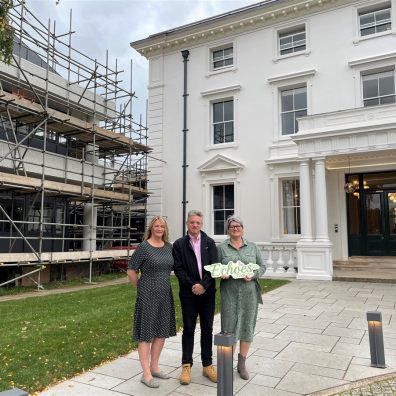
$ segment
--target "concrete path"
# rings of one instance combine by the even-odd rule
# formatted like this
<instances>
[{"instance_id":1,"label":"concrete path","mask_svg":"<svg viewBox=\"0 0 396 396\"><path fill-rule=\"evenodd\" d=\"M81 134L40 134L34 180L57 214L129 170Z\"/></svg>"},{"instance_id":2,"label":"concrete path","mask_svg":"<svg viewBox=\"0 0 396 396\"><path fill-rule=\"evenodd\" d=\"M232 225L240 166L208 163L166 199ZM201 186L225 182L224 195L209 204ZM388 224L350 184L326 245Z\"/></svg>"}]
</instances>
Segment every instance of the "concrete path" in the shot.
<instances>
[{"instance_id":1,"label":"concrete path","mask_svg":"<svg viewBox=\"0 0 396 396\"><path fill-rule=\"evenodd\" d=\"M293 281L289 284L264 295L264 304L260 305L255 337L247 361L247 366L251 376L249 381L241 380L235 372L234 379L234 395L292 396L308 394L325 390L322 394L333 395L343 386L362 379L394 372L396 378L396 284L339 282ZM170 374L172 378L168 380L160 380L160 389L151 390L140 383L141 369L136 351L67 381L61 383L41 393L42 396L60 396L71 395L94 396L197 395L216 396L216 385L202 376L199 355L199 332L196 333L195 362L192 372L192 383L187 386L180 385L178 379L180 372L181 346L181 334L167 341L160 361L162 369ZM377 310L382 311L386 362L388 367L384 369L370 367L370 356L366 317L366 311ZM390 395L388 383L386 393L367 392L367 381L362 384L363 393L357 393L359 387L350 393L344 390L339 394L366 395ZM220 331L220 319L218 315L215 320L215 332ZM390 381L390 388L395 382Z\"/></svg>"}]
</instances>

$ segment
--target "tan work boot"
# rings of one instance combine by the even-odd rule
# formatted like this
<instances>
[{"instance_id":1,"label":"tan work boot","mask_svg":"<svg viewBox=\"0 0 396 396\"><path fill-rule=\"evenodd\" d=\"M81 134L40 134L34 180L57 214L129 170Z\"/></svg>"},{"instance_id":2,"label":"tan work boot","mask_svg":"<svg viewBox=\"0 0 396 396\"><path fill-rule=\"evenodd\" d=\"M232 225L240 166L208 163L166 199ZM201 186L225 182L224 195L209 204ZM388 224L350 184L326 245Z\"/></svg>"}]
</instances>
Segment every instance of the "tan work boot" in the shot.
<instances>
[{"instance_id":1,"label":"tan work boot","mask_svg":"<svg viewBox=\"0 0 396 396\"><path fill-rule=\"evenodd\" d=\"M202 371L203 376L207 377L211 381L215 383L217 383L217 372L213 365L208 365L210 366L203 367L203 373Z\"/></svg>"},{"instance_id":2,"label":"tan work boot","mask_svg":"<svg viewBox=\"0 0 396 396\"><path fill-rule=\"evenodd\" d=\"M185 385L186 385L190 384L191 380L191 365L189 364L183 364L181 374L179 378L180 382L180 384Z\"/></svg>"}]
</instances>

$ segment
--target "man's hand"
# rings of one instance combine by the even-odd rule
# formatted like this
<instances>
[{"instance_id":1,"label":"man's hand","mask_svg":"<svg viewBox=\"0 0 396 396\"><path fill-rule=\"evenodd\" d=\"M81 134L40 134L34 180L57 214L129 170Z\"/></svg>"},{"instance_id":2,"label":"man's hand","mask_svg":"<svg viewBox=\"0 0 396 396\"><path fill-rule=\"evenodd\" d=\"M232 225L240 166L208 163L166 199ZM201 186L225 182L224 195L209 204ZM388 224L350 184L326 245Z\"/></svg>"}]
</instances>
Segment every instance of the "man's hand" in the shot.
<instances>
[{"instance_id":1,"label":"man's hand","mask_svg":"<svg viewBox=\"0 0 396 396\"><path fill-rule=\"evenodd\" d=\"M246 282L250 282L252 279L252 277L250 276L245 276L244 279Z\"/></svg>"},{"instance_id":2,"label":"man's hand","mask_svg":"<svg viewBox=\"0 0 396 396\"><path fill-rule=\"evenodd\" d=\"M202 295L206 290L201 284L197 283L192 286L192 290L193 294L198 295Z\"/></svg>"}]
</instances>

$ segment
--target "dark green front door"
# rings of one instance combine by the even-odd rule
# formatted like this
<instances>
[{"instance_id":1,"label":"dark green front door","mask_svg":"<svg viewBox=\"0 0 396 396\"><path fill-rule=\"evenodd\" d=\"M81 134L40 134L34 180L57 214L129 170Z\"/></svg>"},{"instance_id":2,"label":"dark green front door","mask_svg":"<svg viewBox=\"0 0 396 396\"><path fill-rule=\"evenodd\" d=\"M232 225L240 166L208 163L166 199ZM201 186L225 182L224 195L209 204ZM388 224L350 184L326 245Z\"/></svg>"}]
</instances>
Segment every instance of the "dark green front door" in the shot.
<instances>
[{"instance_id":1,"label":"dark green front door","mask_svg":"<svg viewBox=\"0 0 396 396\"><path fill-rule=\"evenodd\" d=\"M388 174L386 173L376 174L378 180L372 174L364 175L350 175L348 180L353 181L357 187L355 192L347 194L348 212L348 238L349 256L396 256L396 189L391 182L381 184L377 181L383 178L383 174L393 176L394 172ZM378 187L385 187L379 190Z\"/></svg>"}]
</instances>

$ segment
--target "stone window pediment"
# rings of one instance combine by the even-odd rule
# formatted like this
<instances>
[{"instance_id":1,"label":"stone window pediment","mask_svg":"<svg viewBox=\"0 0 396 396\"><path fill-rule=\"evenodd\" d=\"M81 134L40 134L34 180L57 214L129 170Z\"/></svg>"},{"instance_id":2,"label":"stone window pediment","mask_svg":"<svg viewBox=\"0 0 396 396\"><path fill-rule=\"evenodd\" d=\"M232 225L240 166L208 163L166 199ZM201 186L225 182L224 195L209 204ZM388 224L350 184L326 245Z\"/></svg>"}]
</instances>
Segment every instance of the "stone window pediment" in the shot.
<instances>
[{"instance_id":1,"label":"stone window pediment","mask_svg":"<svg viewBox=\"0 0 396 396\"><path fill-rule=\"evenodd\" d=\"M202 173L212 172L225 171L239 171L243 169L245 165L237 161L225 156L218 154L213 157L198 167L198 170Z\"/></svg>"}]
</instances>

